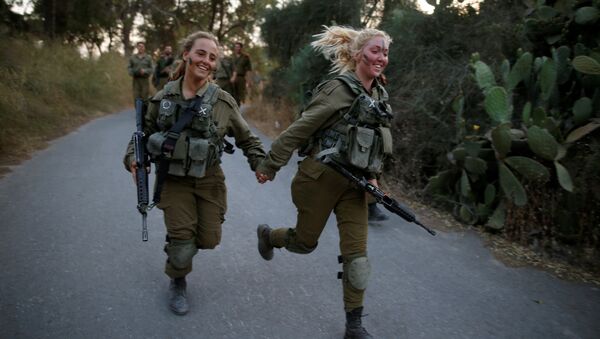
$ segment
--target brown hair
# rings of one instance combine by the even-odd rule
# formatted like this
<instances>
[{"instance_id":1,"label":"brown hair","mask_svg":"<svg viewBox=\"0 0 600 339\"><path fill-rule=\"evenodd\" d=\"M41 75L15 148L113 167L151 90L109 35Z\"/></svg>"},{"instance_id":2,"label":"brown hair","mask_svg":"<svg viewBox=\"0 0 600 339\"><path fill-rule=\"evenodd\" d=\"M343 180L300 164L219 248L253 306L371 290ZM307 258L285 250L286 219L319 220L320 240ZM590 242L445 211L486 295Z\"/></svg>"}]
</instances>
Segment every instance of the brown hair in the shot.
<instances>
[{"instance_id":1,"label":"brown hair","mask_svg":"<svg viewBox=\"0 0 600 339\"><path fill-rule=\"evenodd\" d=\"M219 50L220 46L218 39L211 33L203 31L198 31L189 35L181 41L181 51L180 56L182 57L184 52L189 52L197 39L207 39L214 42ZM170 81L178 79L185 74L186 66L186 62L181 61L171 75L169 79Z\"/></svg>"}]
</instances>

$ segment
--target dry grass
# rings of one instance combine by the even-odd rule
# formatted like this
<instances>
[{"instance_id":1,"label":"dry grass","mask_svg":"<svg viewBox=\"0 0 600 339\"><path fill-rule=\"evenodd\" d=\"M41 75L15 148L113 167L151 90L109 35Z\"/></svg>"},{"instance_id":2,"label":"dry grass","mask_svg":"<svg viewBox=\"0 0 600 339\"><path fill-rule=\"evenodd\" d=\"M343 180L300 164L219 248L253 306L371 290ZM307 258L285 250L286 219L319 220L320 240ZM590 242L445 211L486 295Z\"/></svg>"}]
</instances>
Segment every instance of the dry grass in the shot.
<instances>
[{"instance_id":1,"label":"dry grass","mask_svg":"<svg viewBox=\"0 0 600 339\"><path fill-rule=\"evenodd\" d=\"M0 37L0 90L3 94L0 98L0 176L7 171L7 167L19 163L34 151L45 147L48 141L64 134L92 119L128 105L131 97L130 81L126 71L126 60L118 54L106 54L96 60L83 59L73 46L59 45Z\"/></svg>"},{"instance_id":2,"label":"dry grass","mask_svg":"<svg viewBox=\"0 0 600 339\"><path fill-rule=\"evenodd\" d=\"M258 98L245 107L244 111L244 115L246 119L267 136L273 139L279 135L283 131L293 122L295 113L297 109L290 103L283 100L276 102L272 102L265 100L262 98Z\"/></svg>"}]
</instances>

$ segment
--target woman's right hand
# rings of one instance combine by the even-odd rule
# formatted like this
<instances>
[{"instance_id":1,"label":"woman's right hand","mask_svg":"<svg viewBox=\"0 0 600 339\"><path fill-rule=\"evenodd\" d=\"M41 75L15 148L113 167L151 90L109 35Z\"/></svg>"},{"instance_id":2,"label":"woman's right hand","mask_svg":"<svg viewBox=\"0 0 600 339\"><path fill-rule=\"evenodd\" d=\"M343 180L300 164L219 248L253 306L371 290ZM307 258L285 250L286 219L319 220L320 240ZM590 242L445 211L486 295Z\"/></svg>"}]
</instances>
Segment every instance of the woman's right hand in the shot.
<instances>
[{"instance_id":1,"label":"woman's right hand","mask_svg":"<svg viewBox=\"0 0 600 339\"><path fill-rule=\"evenodd\" d=\"M130 165L130 171L132 175L134 184L137 185L137 167L138 169L137 163L136 161L132 161Z\"/></svg>"},{"instance_id":2,"label":"woman's right hand","mask_svg":"<svg viewBox=\"0 0 600 339\"><path fill-rule=\"evenodd\" d=\"M137 186L137 172L138 166L136 161L132 161L130 165L130 171L132 174L133 181ZM150 167L146 167L146 173L149 173L150 171Z\"/></svg>"}]
</instances>

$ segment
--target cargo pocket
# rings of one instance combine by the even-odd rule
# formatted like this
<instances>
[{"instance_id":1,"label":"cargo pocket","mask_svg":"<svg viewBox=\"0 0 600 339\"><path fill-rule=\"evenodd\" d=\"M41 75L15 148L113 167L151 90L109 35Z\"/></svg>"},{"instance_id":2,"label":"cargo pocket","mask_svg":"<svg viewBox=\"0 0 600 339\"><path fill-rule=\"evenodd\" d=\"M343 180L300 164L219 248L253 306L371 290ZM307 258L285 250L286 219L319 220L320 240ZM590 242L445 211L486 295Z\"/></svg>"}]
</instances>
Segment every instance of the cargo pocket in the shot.
<instances>
[{"instance_id":1,"label":"cargo pocket","mask_svg":"<svg viewBox=\"0 0 600 339\"><path fill-rule=\"evenodd\" d=\"M209 149L210 147L208 139L194 138L190 138L189 143L189 148L190 168L188 172L188 175L199 178L204 177L206 172Z\"/></svg>"},{"instance_id":2,"label":"cargo pocket","mask_svg":"<svg viewBox=\"0 0 600 339\"><path fill-rule=\"evenodd\" d=\"M162 146L163 144L166 139L165 135L161 132L156 132L149 136L147 144L147 149L150 154L155 158L161 155L162 153Z\"/></svg>"},{"instance_id":3,"label":"cargo pocket","mask_svg":"<svg viewBox=\"0 0 600 339\"><path fill-rule=\"evenodd\" d=\"M188 168L187 160L188 146L187 138L183 133L177 141L170 161L169 169L168 173L172 175L179 176L185 176Z\"/></svg>"},{"instance_id":4,"label":"cargo pocket","mask_svg":"<svg viewBox=\"0 0 600 339\"><path fill-rule=\"evenodd\" d=\"M386 154L392 154L393 148L393 144L391 132L389 128L387 127L379 127L378 130L380 134L382 139L382 143L383 153Z\"/></svg>"},{"instance_id":5,"label":"cargo pocket","mask_svg":"<svg viewBox=\"0 0 600 339\"><path fill-rule=\"evenodd\" d=\"M315 180L317 180L326 169L325 165L324 165L310 157L306 157L300 164L298 169L300 173L309 178Z\"/></svg>"},{"instance_id":6,"label":"cargo pocket","mask_svg":"<svg viewBox=\"0 0 600 339\"><path fill-rule=\"evenodd\" d=\"M372 149L375 133L373 129L355 126L353 126L349 129L348 136L348 147L347 152L348 162L359 169L366 169L369 164L370 154Z\"/></svg>"}]
</instances>

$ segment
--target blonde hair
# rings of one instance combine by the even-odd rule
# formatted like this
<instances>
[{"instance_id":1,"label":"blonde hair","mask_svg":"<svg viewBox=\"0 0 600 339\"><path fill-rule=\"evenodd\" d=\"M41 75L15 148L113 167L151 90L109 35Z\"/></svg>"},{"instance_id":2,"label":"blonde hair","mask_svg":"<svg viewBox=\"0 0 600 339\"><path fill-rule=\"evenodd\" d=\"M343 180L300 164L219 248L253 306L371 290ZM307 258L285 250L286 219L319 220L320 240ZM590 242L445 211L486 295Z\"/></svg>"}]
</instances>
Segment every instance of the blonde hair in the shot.
<instances>
[{"instance_id":1,"label":"blonde hair","mask_svg":"<svg viewBox=\"0 0 600 339\"><path fill-rule=\"evenodd\" d=\"M355 57L362 49L369 40L374 37L383 37L385 42L388 46L392 41L389 35L383 31L371 28L367 28L360 30L356 30L352 28L339 26L332 26L330 27L324 26L324 31L313 36L318 39L314 41L310 44L316 51L322 53L327 59L332 61L331 73L342 73L347 71L356 69L356 62Z\"/></svg>"},{"instance_id":2,"label":"blonde hair","mask_svg":"<svg viewBox=\"0 0 600 339\"><path fill-rule=\"evenodd\" d=\"M213 41L216 45L218 50L220 49L220 45L218 39L212 33L204 31L198 31L189 35L181 41L181 50L180 55L182 56L184 52L189 52L197 39L207 39ZM170 81L178 79L185 74L186 66L186 62L182 61L178 65L175 71L174 70L169 79Z\"/></svg>"}]
</instances>

